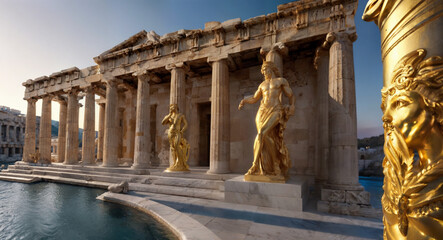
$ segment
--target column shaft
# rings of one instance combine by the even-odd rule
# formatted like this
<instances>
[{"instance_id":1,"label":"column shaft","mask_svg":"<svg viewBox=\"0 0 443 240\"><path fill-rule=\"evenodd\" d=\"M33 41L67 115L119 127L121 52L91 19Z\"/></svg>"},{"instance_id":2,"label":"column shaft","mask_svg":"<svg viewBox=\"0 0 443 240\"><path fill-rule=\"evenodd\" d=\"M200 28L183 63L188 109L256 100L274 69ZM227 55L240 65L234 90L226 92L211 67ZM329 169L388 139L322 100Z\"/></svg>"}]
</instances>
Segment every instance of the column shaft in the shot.
<instances>
[{"instance_id":1,"label":"column shaft","mask_svg":"<svg viewBox=\"0 0 443 240\"><path fill-rule=\"evenodd\" d=\"M171 75L170 96L170 104L177 104L180 113L185 114L186 99L185 96L185 80L186 76L185 74L185 70L181 67L180 67L175 66L171 68Z\"/></svg>"},{"instance_id":2,"label":"column shaft","mask_svg":"<svg viewBox=\"0 0 443 240\"><path fill-rule=\"evenodd\" d=\"M25 162L29 162L31 161L30 154L34 154L35 152L36 134L36 107L35 105L37 100L35 99L28 99L27 102L28 102L27 109L26 121L25 134L25 138L23 150L23 161Z\"/></svg>"},{"instance_id":3,"label":"column shaft","mask_svg":"<svg viewBox=\"0 0 443 240\"><path fill-rule=\"evenodd\" d=\"M230 122L229 105L229 72L226 59L212 62L212 80L211 103L211 121L210 144L210 168L208 173L228 173L230 170L229 166L230 154L230 127L229 120Z\"/></svg>"},{"instance_id":4,"label":"column shaft","mask_svg":"<svg viewBox=\"0 0 443 240\"><path fill-rule=\"evenodd\" d=\"M104 135L104 130L105 112L105 103L99 103L99 125L98 138L97 157L97 161L99 162L103 161L103 153Z\"/></svg>"},{"instance_id":5,"label":"column shaft","mask_svg":"<svg viewBox=\"0 0 443 240\"><path fill-rule=\"evenodd\" d=\"M117 85L116 81L112 80L108 80L106 87L106 104L105 117L104 138L103 161L103 167L111 167L118 166L118 142L119 144L118 135L118 123L117 119L118 107L118 100Z\"/></svg>"},{"instance_id":6,"label":"column shaft","mask_svg":"<svg viewBox=\"0 0 443 240\"><path fill-rule=\"evenodd\" d=\"M40 124L39 147L40 157L39 162L42 163L50 163L51 161L51 97L49 96L45 96L44 98L43 96L42 110L42 114Z\"/></svg>"},{"instance_id":7,"label":"column shaft","mask_svg":"<svg viewBox=\"0 0 443 240\"><path fill-rule=\"evenodd\" d=\"M56 160L60 163L64 162L65 158L66 137L67 108L67 104L64 100L60 100L59 103L60 103L59 122L58 136L57 149L57 153L58 159Z\"/></svg>"},{"instance_id":8,"label":"column shaft","mask_svg":"<svg viewBox=\"0 0 443 240\"><path fill-rule=\"evenodd\" d=\"M149 76L146 74L138 76L137 100L136 119L136 133L135 138L134 159L134 163L132 167L137 169L146 168L150 165L150 154L151 150L150 133L150 91Z\"/></svg>"},{"instance_id":9,"label":"column shaft","mask_svg":"<svg viewBox=\"0 0 443 240\"><path fill-rule=\"evenodd\" d=\"M86 165L90 165L95 164L95 101L93 89L91 87L86 90L85 108L84 121L84 126L82 148L82 163Z\"/></svg>"},{"instance_id":10,"label":"column shaft","mask_svg":"<svg viewBox=\"0 0 443 240\"><path fill-rule=\"evenodd\" d=\"M79 105L77 97L77 89L72 90L68 93L67 118L67 127L66 142L66 146L65 151L66 151L64 164L77 164L79 159L78 155L79 151L79 138L78 121Z\"/></svg>"},{"instance_id":11,"label":"column shaft","mask_svg":"<svg viewBox=\"0 0 443 240\"><path fill-rule=\"evenodd\" d=\"M337 33L332 35L328 33L328 41L332 42L329 54L329 95L333 101L331 101L329 115L330 148L329 181L330 184L346 185L359 185L358 180L357 136L356 125L356 108L355 87L352 43L347 33Z\"/></svg>"}]
</instances>

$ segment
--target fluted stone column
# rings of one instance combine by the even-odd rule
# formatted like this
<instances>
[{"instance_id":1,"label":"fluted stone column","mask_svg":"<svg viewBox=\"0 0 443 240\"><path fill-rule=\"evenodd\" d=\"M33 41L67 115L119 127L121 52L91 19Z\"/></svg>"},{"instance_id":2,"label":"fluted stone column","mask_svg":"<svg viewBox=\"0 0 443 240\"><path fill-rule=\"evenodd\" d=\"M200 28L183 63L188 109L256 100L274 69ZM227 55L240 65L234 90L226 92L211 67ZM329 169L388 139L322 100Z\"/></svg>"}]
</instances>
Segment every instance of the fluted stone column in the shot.
<instances>
[{"instance_id":1,"label":"fluted stone column","mask_svg":"<svg viewBox=\"0 0 443 240\"><path fill-rule=\"evenodd\" d=\"M353 57L352 41L356 39L356 35L351 35L344 33L328 33L327 40L331 45L329 51L329 116L329 142L330 148L328 166L328 182L322 186L321 193L321 200L317 204L317 209L320 211L344 214L355 214L360 212L361 207L368 207L370 204L370 196L358 182L357 134L356 133L356 108Z\"/></svg>"},{"instance_id":2,"label":"fluted stone column","mask_svg":"<svg viewBox=\"0 0 443 240\"><path fill-rule=\"evenodd\" d=\"M229 162L230 160L230 127L229 120L230 122L229 105L229 71L226 59L218 59L214 60L208 59L208 62L212 63L212 79L211 102L211 121L210 144L210 168L208 173L212 173L221 174L230 172Z\"/></svg>"},{"instance_id":3,"label":"fluted stone column","mask_svg":"<svg viewBox=\"0 0 443 240\"><path fill-rule=\"evenodd\" d=\"M6 133L5 137L6 135L6 142L10 142L9 126L10 125L5 125L6 127L5 126Z\"/></svg>"},{"instance_id":4,"label":"fluted stone column","mask_svg":"<svg viewBox=\"0 0 443 240\"><path fill-rule=\"evenodd\" d=\"M99 124L98 137L97 156L97 162L102 162L103 160L103 153L104 135L104 130L105 112L105 103L98 103L99 105Z\"/></svg>"},{"instance_id":5,"label":"fluted stone column","mask_svg":"<svg viewBox=\"0 0 443 240\"><path fill-rule=\"evenodd\" d=\"M123 137L124 141L123 144L124 148L123 149L123 158L127 158L134 159L134 147L135 133L136 111L135 103L137 92L135 88L130 88L125 93L125 98L124 121L124 126L123 131L124 129Z\"/></svg>"},{"instance_id":6,"label":"fluted stone column","mask_svg":"<svg viewBox=\"0 0 443 240\"><path fill-rule=\"evenodd\" d=\"M136 120L135 149L134 147L134 163L132 168L139 169L145 169L149 167L150 163L150 153L151 149L150 134L150 82L149 84L150 76L147 72L134 74L138 77L137 99Z\"/></svg>"},{"instance_id":7,"label":"fluted stone column","mask_svg":"<svg viewBox=\"0 0 443 240\"><path fill-rule=\"evenodd\" d=\"M36 136L36 101L38 100L32 98L27 100L28 103L27 108L26 123L25 134L25 138L23 150L23 161L25 162L29 162L31 161L30 154L34 154L35 152Z\"/></svg>"},{"instance_id":8,"label":"fluted stone column","mask_svg":"<svg viewBox=\"0 0 443 240\"><path fill-rule=\"evenodd\" d=\"M78 89L71 89L68 93L67 117L67 129L66 140L65 159L64 164L78 164L79 144L78 140L79 132L78 128L79 114L79 105L77 96L78 92Z\"/></svg>"},{"instance_id":9,"label":"fluted stone column","mask_svg":"<svg viewBox=\"0 0 443 240\"><path fill-rule=\"evenodd\" d=\"M329 144L329 118L328 114L329 110L329 104L328 83L329 79L328 74L328 65L329 57L326 50L322 50L319 54L319 57L317 71L317 117L318 121L317 126L317 138L318 140L316 144L318 145L317 160L316 166L317 172L317 178L324 182L328 180Z\"/></svg>"},{"instance_id":10,"label":"fluted stone column","mask_svg":"<svg viewBox=\"0 0 443 240\"><path fill-rule=\"evenodd\" d=\"M95 96L94 91L92 87L88 87L86 90L85 108L84 121L83 127L84 127L83 135L82 150L82 163L85 165L95 165Z\"/></svg>"},{"instance_id":11,"label":"fluted stone column","mask_svg":"<svg viewBox=\"0 0 443 240\"><path fill-rule=\"evenodd\" d=\"M67 102L64 100L59 100L60 107L59 118L58 140L57 145L57 150L58 162L61 163L65 161L65 156L66 138L66 134L67 114Z\"/></svg>"},{"instance_id":12,"label":"fluted stone column","mask_svg":"<svg viewBox=\"0 0 443 240\"><path fill-rule=\"evenodd\" d=\"M40 154L39 163L50 163L51 161L51 106L52 96L43 96L42 109L42 114L40 123L39 146L39 150Z\"/></svg>"},{"instance_id":13,"label":"fluted stone column","mask_svg":"<svg viewBox=\"0 0 443 240\"><path fill-rule=\"evenodd\" d=\"M329 183L337 185L359 185L358 180L357 136L356 123L356 108L355 85L353 60L352 35L345 33L329 33L326 40L331 43L329 54L329 95L333 100L331 104L329 113L330 149L329 174Z\"/></svg>"},{"instance_id":14,"label":"fluted stone column","mask_svg":"<svg viewBox=\"0 0 443 240\"><path fill-rule=\"evenodd\" d=\"M102 167L113 167L118 166L118 120L117 122L118 104L117 82L114 78L106 81L106 102L105 115L104 138L103 161Z\"/></svg>"},{"instance_id":15,"label":"fluted stone column","mask_svg":"<svg viewBox=\"0 0 443 240\"><path fill-rule=\"evenodd\" d=\"M186 99L185 96L185 87L186 72L189 68L183 63L179 63L175 64L170 64L167 66L167 70L171 71L171 75L170 96L170 104L177 104L179 109L179 113L185 114Z\"/></svg>"}]
</instances>

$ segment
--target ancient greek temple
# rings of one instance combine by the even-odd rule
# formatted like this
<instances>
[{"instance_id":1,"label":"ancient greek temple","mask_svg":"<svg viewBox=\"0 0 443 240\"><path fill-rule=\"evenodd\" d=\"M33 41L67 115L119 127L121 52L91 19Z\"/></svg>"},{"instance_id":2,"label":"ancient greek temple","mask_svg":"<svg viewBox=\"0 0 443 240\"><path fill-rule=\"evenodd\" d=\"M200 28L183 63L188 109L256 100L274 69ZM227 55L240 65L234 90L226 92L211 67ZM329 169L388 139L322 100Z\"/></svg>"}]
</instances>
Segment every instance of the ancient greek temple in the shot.
<instances>
[{"instance_id":1,"label":"ancient greek temple","mask_svg":"<svg viewBox=\"0 0 443 240\"><path fill-rule=\"evenodd\" d=\"M290 176L307 176L310 184L320 186L322 196L318 208L325 211L346 212L352 211L351 207L369 205L369 195L358 182L358 173L355 84L353 58L353 43L357 38L354 20L358 0L313 0L292 2L278 6L277 12L244 20L233 19L222 22L206 22L203 29L181 30L160 36L153 31L141 31L95 58L96 65L81 69L74 67L24 82L25 99L28 103L23 161L28 163L37 160L41 163L51 163L51 105L60 104L60 116L56 162L66 165L95 165L107 168L129 166L133 169L151 169L169 165L169 150L165 126L161 126L161 119L168 114L170 104L177 104L180 112L186 116L189 124L186 136L191 147L188 165L192 167L207 167L207 174L245 173L251 165L253 158L252 148L257 131L254 120L258 105L249 105L239 112L237 106L242 99L253 94L263 80L260 70L263 58L274 62L291 87L295 97L295 114L286 124L285 139L291 161ZM84 111L84 128L81 155L79 149L79 111ZM39 135L35 132L37 101L42 101L42 112ZM99 107L98 119L99 128L95 129L96 103ZM79 100L85 97L85 105L80 108ZM38 158L36 147L36 137L39 141Z\"/></svg>"}]
</instances>

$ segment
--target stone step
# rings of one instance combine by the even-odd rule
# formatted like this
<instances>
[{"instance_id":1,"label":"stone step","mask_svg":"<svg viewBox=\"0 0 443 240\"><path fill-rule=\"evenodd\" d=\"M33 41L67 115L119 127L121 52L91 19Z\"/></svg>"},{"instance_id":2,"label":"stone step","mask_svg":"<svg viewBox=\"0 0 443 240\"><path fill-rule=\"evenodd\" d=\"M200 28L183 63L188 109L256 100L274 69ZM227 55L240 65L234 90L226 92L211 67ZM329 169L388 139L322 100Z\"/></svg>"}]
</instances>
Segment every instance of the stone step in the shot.
<instances>
[{"instance_id":1,"label":"stone step","mask_svg":"<svg viewBox=\"0 0 443 240\"><path fill-rule=\"evenodd\" d=\"M68 184L81 186L92 187L97 188L106 189L113 183L101 181L97 181L78 179L68 178L56 176L46 175L32 175L15 173L1 172L0 175L0 180L11 181L21 182L26 183L38 182L43 180L48 182L52 182ZM28 180L23 182L23 179ZM30 178L33 181L29 181Z\"/></svg>"},{"instance_id":2,"label":"stone step","mask_svg":"<svg viewBox=\"0 0 443 240\"><path fill-rule=\"evenodd\" d=\"M149 171L145 169L133 169L129 167L109 167L93 166L71 165L64 165L60 163L55 163L48 165L42 165L34 164L30 165L21 163L17 163L19 164L11 165L15 167L13 168L26 169L24 170L36 167L52 168L67 169L78 170L94 172L94 173L99 172L111 173L120 174L146 175L150 172Z\"/></svg>"},{"instance_id":3,"label":"stone step","mask_svg":"<svg viewBox=\"0 0 443 240\"><path fill-rule=\"evenodd\" d=\"M148 176L149 181L154 184L157 185L161 185L174 186L191 188L210 189L222 191L224 191L224 181L220 180L214 180L198 179L184 178L176 177L154 176Z\"/></svg>"},{"instance_id":4,"label":"stone step","mask_svg":"<svg viewBox=\"0 0 443 240\"><path fill-rule=\"evenodd\" d=\"M3 172L19 173L28 174L32 174L32 170L17 169L13 168L8 168L7 170L3 170Z\"/></svg>"},{"instance_id":5,"label":"stone step","mask_svg":"<svg viewBox=\"0 0 443 240\"><path fill-rule=\"evenodd\" d=\"M38 176L44 178L47 176L62 177L60 178L73 179L91 181L97 181L111 183L118 183L122 181L135 182L135 180L129 177L107 176L90 174L78 173L71 173L67 171L60 172L52 171L45 171L44 169L40 170L41 169L34 169L36 170L32 170L32 174L22 173L18 173L14 171L9 170L4 172L6 174L5 175L25 177L28 176Z\"/></svg>"},{"instance_id":6,"label":"stone step","mask_svg":"<svg viewBox=\"0 0 443 240\"><path fill-rule=\"evenodd\" d=\"M94 171L90 169L71 169L55 167L47 166L49 167L39 166L19 166L18 168L14 168L8 169L12 172L22 173L27 172L39 171L43 171L50 173L48 172L65 173L73 173L94 175L109 176L117 177L134 179L134 181L141 181L145 179L147 175L122 174L116 173L104 172L100 172Z\"/></svg>"},{"instance_id":7,"label":"stone step","mask_svg":"<svg viewBox=\"0 0 443 240\"><path fill-rule=\"evenodd\" d=\"M130 183L128 188L132 191L141 192L157 193L169 195L184 196L188 197L208 199L219 200L224 200L224 193L216 190L205 189L193 188L189 188L173 186L159 185L152 185L136 183Z\"/></svg>"},{"instance_id":8,"label":"stone step","mask_svg":"<svg viewBox=\"0 0 443 240\"><path fill-rule=\"evenodd\" d=\"M234 177L240 176L237 174L206 174L206 172L202 172L196 171L195 173L193 169L191 169L191 172L165 172L153 170L150 171L150 175L153 176L173 177L186 178L200 179L213 180L228 180Z\"/></svg>"},{"instance_id":9,"label":"stone step","mask_svg":"<svg viewBox=\"0 0 443 240\"><path fill-rule=\"evenodd\" d=\"M0 180L13 182L28 183L32 183L41 181L41 179L37 177L29 177L13 176L7 175L2 172L1 174L0 172Z\"/></svg>"}]
</instances>

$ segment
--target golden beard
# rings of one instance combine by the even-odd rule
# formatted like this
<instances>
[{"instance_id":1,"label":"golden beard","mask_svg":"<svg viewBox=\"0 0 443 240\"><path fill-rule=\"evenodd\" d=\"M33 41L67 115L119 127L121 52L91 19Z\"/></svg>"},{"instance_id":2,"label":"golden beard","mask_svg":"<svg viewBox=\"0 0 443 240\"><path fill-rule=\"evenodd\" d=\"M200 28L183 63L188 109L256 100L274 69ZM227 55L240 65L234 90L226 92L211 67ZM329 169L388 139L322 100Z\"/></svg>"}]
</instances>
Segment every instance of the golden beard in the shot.
<instances>
[{"instance_id":1,"label":"golden beard","mask_svg":"<svg viewBox=\"0 0 443 240\"><path fill-rule=\"evenodd\" d=\"M443 229L443 210L442 206L443 198L443 185L441 176L443 169L443 160L438 161L423 170L419 164L414 164L413 151L407 145L401 132L389 123L385 123L385 143L384 147L385 157L383 161L383 171L385 176L384 181L382 202L384 215L383 221L385 226L384 233L385 239L426 239L439 238L434 234L438 234L439 230Z\"/></svg>"}]
</instances>

